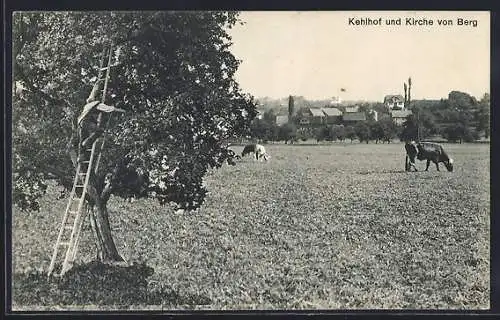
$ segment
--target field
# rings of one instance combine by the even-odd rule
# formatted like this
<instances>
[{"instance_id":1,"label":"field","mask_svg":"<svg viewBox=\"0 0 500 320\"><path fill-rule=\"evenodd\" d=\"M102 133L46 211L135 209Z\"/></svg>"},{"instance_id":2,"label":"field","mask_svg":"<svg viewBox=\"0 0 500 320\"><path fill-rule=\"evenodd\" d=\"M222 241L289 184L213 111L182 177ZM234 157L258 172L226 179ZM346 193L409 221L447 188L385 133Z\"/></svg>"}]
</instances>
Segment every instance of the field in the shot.
<instances>
[{"instance_id":1,"label":"field","mask_svg":"<svg viewBox=\"0 0 500 320\"><path fill-rule=\"evenodd\" d=\"M420 172L404 172L404 153L402 144L344 144L312 146L271 144L265 146L272 158L266 163L244 158L235 166L226 166L209 174L206 179L209 195L204 206L195 213L175 212L150 200L141 200L131 203L112 198L110 204L111 223L119 250L133 267L112 269L90 263L95 249L88 227L83 234L79 254L80 268L62 282L49 282L39 271L47 269L66 201L56 199L57 189L43 200L40 213L13 211L13 309L98 309L436 309L489 309L489 257L490 221L489 144L444 144L445 149L455 161L455 171L450 173L441 165L442 172L437 172L434 165L425 173L425 162L416 162Z\"/></svg>"}]
</instances>

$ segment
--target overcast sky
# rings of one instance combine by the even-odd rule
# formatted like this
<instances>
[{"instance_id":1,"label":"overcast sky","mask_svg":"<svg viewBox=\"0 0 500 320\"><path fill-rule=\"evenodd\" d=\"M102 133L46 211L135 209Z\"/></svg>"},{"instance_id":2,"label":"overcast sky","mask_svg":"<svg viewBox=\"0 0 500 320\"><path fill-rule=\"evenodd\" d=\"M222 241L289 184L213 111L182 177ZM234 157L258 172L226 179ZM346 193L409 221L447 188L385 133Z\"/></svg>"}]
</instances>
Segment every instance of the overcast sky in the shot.
<instances>
[{"instance_id":1,"label":"overcast sky","mask_svg":"<svg viewBox=\"0 0 500 320\"><path fill-rule=\"evenodd\" d=\"M355 11L333 12L322 11L294 12L261 12L241 12L240 18L246 23L242 26L238 25L229 31L233 38L232 52L242 63L236 75L242 89L258 97L267 96L277 98L293 95L301 95L311 99L326 99L340 95L343 100L361 100L381 101L386 94L404 94L403 84L411 75L412 81L412 99L433 99L446 98L450 90L460 90L478 97L489 91L490 71L490 18L488 12L459 12ZM407 18L426 19L425 24L432 20L434 25L407 25ZM363 18L381 19L382 25L357 25ZM477 25L458 25L458 18L476 21ZM385 20L401 18L401 25L385 25ZM453 24L446 26L438 24L438 19L451 19ZM340 92L340 88L345 88L347 92Z\"/></svg>"}]
</instances>

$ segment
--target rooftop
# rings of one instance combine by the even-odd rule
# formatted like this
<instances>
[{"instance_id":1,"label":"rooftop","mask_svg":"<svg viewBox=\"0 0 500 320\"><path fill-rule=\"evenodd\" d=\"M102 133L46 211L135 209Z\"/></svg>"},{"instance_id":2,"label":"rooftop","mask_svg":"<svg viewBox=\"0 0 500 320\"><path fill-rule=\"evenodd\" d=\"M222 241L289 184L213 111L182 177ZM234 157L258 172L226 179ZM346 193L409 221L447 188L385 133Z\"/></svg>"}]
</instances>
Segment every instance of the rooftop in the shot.
<instances>
[{"instance_id":1,"label":"rooftop","mask_svg":"<svg viewBox=\"0 0 500 320\"><path fill-rule=\"evenodd\" d=\"M388 102L404 102L404 97L401 95L386 95L384 98L384 103Z\"/></svg>"},{"instance_id":2,"label":"rooftop","mask_svg":"<svg viewBox=\"0 0 500 320\"><path fill-rule=\"evenodd\" d=\"M409 115L412 115L412 111L410 110L394 110L392 111L391 112L391 117L394 118L405 118Z\"/></svg>"},{"instance_id":3,"label":"rooftop","mask_svg":"<svg viewBox=\"0 0 500 320\"><path fill-rule=\"evenodd\" d=\"M324 117L324 114L321 109L317 108L309 108L309 110L312 115L313 116Z\"/></svg>"},{"instance_id":4,"label":"rooftop","mask_svg":"<svg viewBox=\"0 0 500 320\"><path fill-rule=\"evenodd\" d=\"M342 114L342 113L339 109L335 108L322 108L323 113L327 115L328 116L341 116Z\"/></svg>"},{"instance_id":5,"label":"rooftop","mask_svg":"<svg viewBox=\"0 0 500 320\"><path fill-rule=\"evenodd\" d=\"M359 106L354 106L350 107L346 107L345 109L345 112L348 113L358 112L359 108Z\"/></svg>"}]
</instances>

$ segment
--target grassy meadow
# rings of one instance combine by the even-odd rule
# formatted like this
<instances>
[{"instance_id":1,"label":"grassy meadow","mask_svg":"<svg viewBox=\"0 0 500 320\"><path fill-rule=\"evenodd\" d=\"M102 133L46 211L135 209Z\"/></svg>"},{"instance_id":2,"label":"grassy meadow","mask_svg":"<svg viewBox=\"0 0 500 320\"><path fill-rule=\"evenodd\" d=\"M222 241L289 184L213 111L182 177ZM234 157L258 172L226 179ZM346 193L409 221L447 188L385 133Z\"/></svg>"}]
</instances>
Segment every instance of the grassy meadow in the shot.
<instances>
[{"instance_id":1,"label":"grassy meadow","mask_svg":"<svg viewBox=\"0 0 500 320\"><path fill-rule=\"evenodd\" d=\"M12 300L13 310L56 309L226 309L230 310L267 309L489 309L489 259L490 219L489 144L443 144L444 148L455 161L455 172L447 172L442 164L440 173L432 163L428 172L424 172L426 162L416 162L420 172L404 172L404 148L402 144L380 144L336 143L320 145L266 145L271 161L261 163L245 156L236 166L225 166L208 174L205 182L210 194L198 212L174 212L170 206L162 207L152 200L140 200L130 203L113 197L109 204L112 227L119 250L132 267L126 268L110 268L91 263L95 256L95 246L88 226L83 232L75 270L62 280L49 280L42 274L48 267L67 199L57 199L58 187L43 199L40 212L23 212L13 208ZM239 153L243 147L234 146Z\"/></svg>"}]
</instances>

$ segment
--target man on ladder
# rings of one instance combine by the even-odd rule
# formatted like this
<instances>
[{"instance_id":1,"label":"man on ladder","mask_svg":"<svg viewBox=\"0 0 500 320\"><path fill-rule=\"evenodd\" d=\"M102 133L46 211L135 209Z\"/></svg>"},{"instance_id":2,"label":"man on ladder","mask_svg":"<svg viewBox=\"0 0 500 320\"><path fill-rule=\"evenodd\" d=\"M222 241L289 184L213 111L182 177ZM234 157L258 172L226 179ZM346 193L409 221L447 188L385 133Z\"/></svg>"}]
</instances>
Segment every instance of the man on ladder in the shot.
<instances>
[{"instance_id":1,"label":"man on ladder","mask_svg":"<svg viewBox=\"0 0 500 320\"><path fill-rule=\"evenodd\" d=\"M98 101L95 97L99 87L99 81L97 81L94 86L89 96L86 101L87 103L83 108L82 112L77 120L76 136L74 133L71 142L73 149L69 151L74 166L76 167L77 163L82 161L84 158L82 155L82 148L89 148L104 132L102 126L102 122L99 116L100 111L108 113L115 111L120 112L124 112L124 110L111 106L110 106Z\"/></svg>"}]
</instances>

